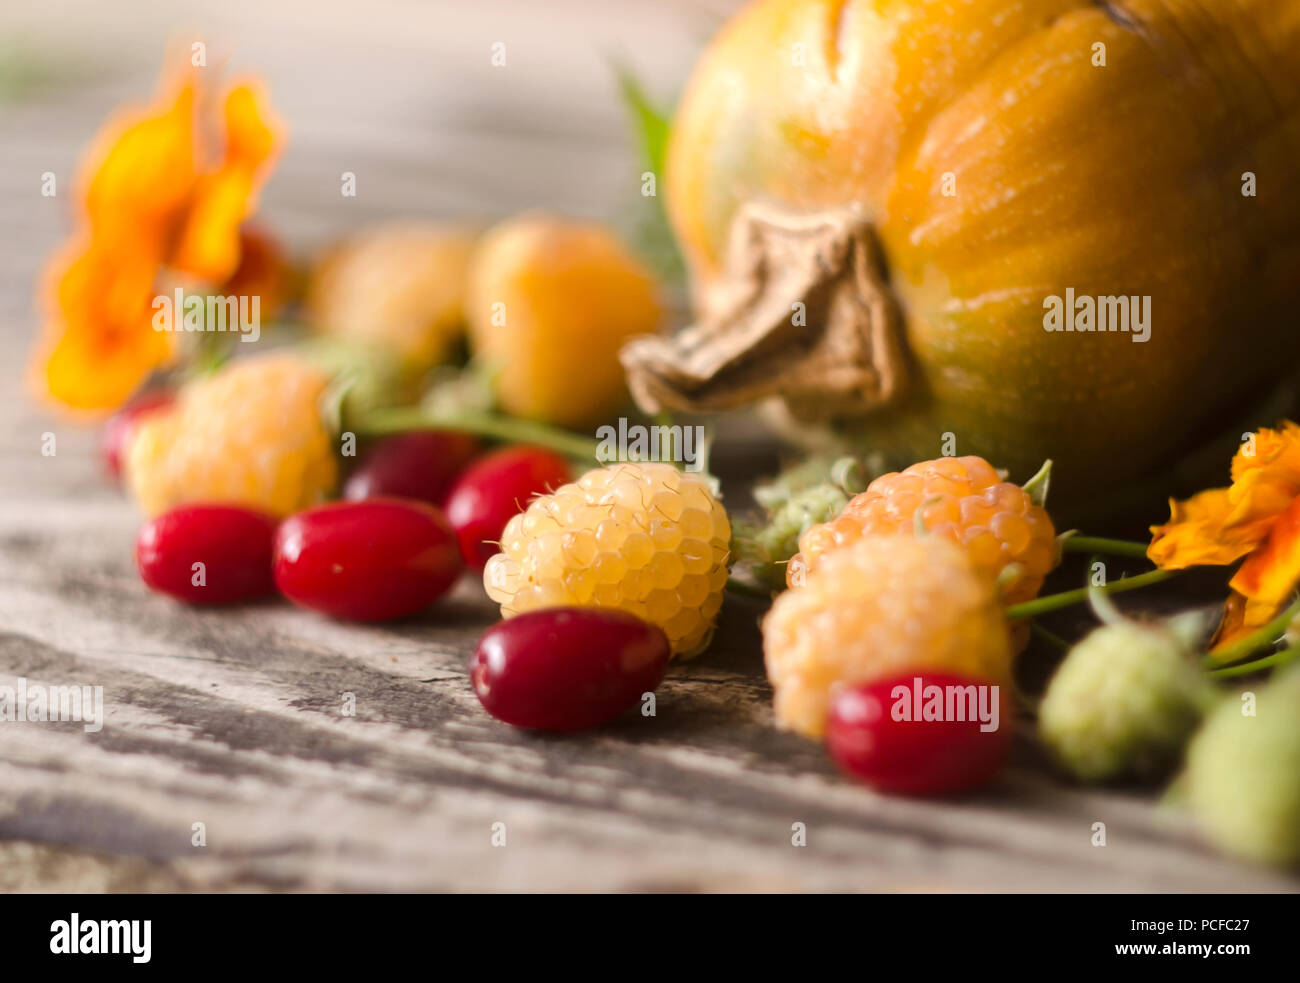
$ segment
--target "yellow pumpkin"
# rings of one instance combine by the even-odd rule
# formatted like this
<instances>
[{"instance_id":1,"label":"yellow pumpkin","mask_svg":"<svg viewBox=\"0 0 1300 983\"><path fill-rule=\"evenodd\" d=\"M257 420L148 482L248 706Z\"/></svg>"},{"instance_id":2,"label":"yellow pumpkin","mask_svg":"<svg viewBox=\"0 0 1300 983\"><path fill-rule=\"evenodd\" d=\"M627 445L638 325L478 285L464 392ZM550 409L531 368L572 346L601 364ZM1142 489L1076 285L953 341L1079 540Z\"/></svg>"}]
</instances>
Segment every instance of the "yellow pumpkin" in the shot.
<instances>
[{"instance_id":1,"label":"yellow pumpkin","mask_svg":"<svg viewBox=\"0 0 1300 983\"><path fill-rule=\"evenodd\" d=\"M1057 488L1074 496L1166 466L1292 370L1300 336L1300 4L1289 0L1015 0L830 2L826 0L767 0L749 6L713 41L693 75L674 123L666 171L667 208L690 269L698 322L674 339L641 339L623 353L634 393L646 408L722 409L777 397L790 416L907 461L948 451L982 455L1026 478L1045 457L1056 459ZM1122 312L1106 298L1131 298L1129 330L1083 331L1086 297L1117 326ZM1137 323L1148 303L1147 341Z\"/></svg>"}]
</instances>

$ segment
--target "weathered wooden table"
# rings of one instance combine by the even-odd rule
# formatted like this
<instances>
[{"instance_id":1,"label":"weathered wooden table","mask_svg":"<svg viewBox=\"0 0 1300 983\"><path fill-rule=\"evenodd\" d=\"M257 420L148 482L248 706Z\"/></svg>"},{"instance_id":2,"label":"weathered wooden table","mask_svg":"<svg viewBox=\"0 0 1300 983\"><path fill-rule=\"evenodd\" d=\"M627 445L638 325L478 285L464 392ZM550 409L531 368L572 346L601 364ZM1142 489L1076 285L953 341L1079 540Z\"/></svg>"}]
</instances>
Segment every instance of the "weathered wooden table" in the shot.
<instances>
[{"instance_id":1,"label":"weathered wooden table","mask_svg":"<svg viewBox=\"0 0 1300 983\"><path fill-rule=\"evenodd\" d=\"M1296 880L1227 862L1199 846L1185 823L1146 793L1078 790L1053 777L1030 742L1022 741L1009 774L981 797L950 805L884 798L837 778L819 746L775 731L761 665L755 601L730 598L713 651L669 674L653 718L633 715L597 733L555 738L517 732L484 716L466 680L466 655L495 612L472 581L423 618L395 627L355 627L275 604L218 612L184 609L143 589L130 554L139 516L99 475L91 431L34 404L22 383L37 265L65 232L69 182L78 151L115 102L147 92L164 41L203 37L265 75L294 141L264 199L264 216L305 248L378 217L401 214L495 216L538 204L596 216L617 212L639 187L605 59L624 56L661 92L671 93L719 15L698 4L604 3L274 4L237 0L207 12L198 4L31 3L0 9L0 198L4 219L0 289L0 684L103 685L108 709L102 731L91 734L75 723L0 723L0 890L1061 890L1076 891L1295 890ZM339 174L358 174L358 198L339 196ZM42 172L59 176L58 198L40 196ZM507 67L490 66L490 45L507 42ZM1107 823L1107 846L1092 846L1092 823ZM57 454L42 456L43 434L56 434ZM792 845L795 823L805 824L807 846ZM355 694L356 716L341 713L347 693ZM495 823L505 823L505 845L493 845Z\"/></svg>"}]
</instances>

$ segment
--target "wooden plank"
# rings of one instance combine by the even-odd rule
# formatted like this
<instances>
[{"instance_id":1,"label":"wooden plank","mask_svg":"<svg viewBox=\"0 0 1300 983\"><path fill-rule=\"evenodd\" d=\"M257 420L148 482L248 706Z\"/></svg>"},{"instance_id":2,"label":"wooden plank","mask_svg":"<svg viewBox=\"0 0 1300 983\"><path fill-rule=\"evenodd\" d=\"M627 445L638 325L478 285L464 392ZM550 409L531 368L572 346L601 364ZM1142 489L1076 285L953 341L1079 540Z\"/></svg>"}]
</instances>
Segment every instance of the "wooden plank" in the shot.
<instances>
[{"instance_id":1,"label":"wooden plank","mask_svg":"<svg viewBox=\"0 0 1300 983\"><path fill-rule=\"evenodd\" d=\"M306 889L557 888L822 889L1282 889L1292 882L1206 856L1173 817L1160 817L1141 796L1064 789L1026 746L1001 786L969 803L939 806L883 798L836 780L819 748L772 729L768 689L762 678L753 605L730 599L717 646L704 661L675 669L662 691L656 718L633 717L597 734L554 739L519 733L482 715L466 681L465 654L493 612L473 584L463 585L450 603L407 625L377 628L340 625L273 604L231 613L186 610L141 589L129 559L136 519L129 507L98 486L81 485L82 495L49 501L6 500L0 512L0 682L103 685L109 710L102 732L88 735L75 723L0 726L0 836L167 864L201 886L235 882ZM57 459L76 479L89 450L84 436ZM11 481L48 463L6 454ZM1090 825L1107 821L1110 846L1089 846ZM809 847L790 846L793 822L808 824ZM491 823L507 823L507 847L490 846ZM191 823L207 824L208 846L191 847ZM357 717L339 713L344 692L357 695Z\"/></svg>"},{"instance_id":2,"label":"wooden plank","mask_svg":"<svg viewBox=\"0 0 1300 983\"><path fill-rule=\"evenodd\" d=\"M617 210L636 169L622 134L603 56L623 44L660 90L670 92L719 12L699 4L619 4L622 21L607 18L608 5L448 4L315 4L310 19L273 3L150 4L127 23L87 0L63 5L58 16L8 5L0 14L0 40L19 38L90 73L93 83L41 83L17 101L0 102L5 151L0 186L7 231L0 266L0 684L103 685L108 715L97 734L75 724L0 724L0 890L1067 890L1090 891L1295 890L1294 879L1229 863L1199 846L1182 820L1141 793L1073 789L1051 774L1029 741L1020 741L1014 765L1000 783L972 801L944 805L885 798L837 779L819 747L774 730L752 601L728 599L718 642L703 660L672 669L653 718L632 716L596 733L553 738L514 731L482 714L466 680L466 656L495 611L472 582L426 616L396 626L350 627L270 603L223 613L186 610L143 590L130 560L138 516L97 474L92 433L32 403L22 385L34 273L64 232L67 202L38 196L40 171L66 175L99 119L123 94L148 89L160 43L189 17L238 42L240 63L264 66L296 138L265 198L266 216L302 247L380 216L411 213L491 216L538 204L595 215ZM518 57L508 73L490 75L482 48L504 31ZM363 194L346 202L336 194L339 170L358 170ZM1090 846L1092 822L1108 823L1108 847ZM41 434L57 434L58 455L41 457ZM791 824L807 824L808 846L791 845ZM506 846L492 846L492 824L506 823ZM357 716L341 714L343 693L356 694ZM205 823L207 846L193 846L193 823ZM82 28L71 38L61 30L70 17Z\"/></svg>"}]
</instances>

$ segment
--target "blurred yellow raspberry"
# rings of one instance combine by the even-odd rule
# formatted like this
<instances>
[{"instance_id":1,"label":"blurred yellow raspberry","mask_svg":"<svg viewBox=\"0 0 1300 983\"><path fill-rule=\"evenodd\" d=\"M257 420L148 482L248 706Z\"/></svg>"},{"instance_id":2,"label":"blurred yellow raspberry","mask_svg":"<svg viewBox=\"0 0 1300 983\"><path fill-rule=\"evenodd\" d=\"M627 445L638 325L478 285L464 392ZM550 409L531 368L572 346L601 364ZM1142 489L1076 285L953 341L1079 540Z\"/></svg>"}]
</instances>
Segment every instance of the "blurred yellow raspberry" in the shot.
<instances>
[{"instance_id":1,"label":"blurred yellow raspberry","mask_svg":"<svg viewBox=\"0 0 1300 983\"><path fill-rule=\"evenodd\" d=\"M272 353L230 363L215 373L184 386L173 408L153 414L141 423L129 445L126 461L127 485L147 515L153 516L181 504L193 502L228 502L257 507L282 517L323 500L333 489L338 474L331 436L322 418L320 403L331 377L294 353Z\"/></svg>"},{"instance_id":2,"label":"blurred yellow raspberry","mask_svg":"<svg viewBox=\"0 0 1300 983\"><path fill-rule=\"evenodd\" d=\"M781 593L762 622L766 672L775 692L774 705L778 726L813 738L823 735L830 700L837 688L914 671L945 671L1005 685L1010 680L1011 643L994 582L977 571L966 552L941 537L918 537L870 536L824 555L801 587Z\"/></svg>"},{"instance_id":3,"label":"blurred yellow raspberry","mask_svg":"<svg viewBox=\"0 0 1300 983\"><path fill-rule=\"evenodd\" d=\"M396 358L407 377L415 377L447 359L464 330L464 295L469 259L476 236L465 228L431 223L395 222L371 228L329 251L314 271L306 294L313 325L321 334L352 344L371 345Z\"/></svg>"},{"instance_id":4,"label":"blurred yellow raspberry","mask_svg":"<svg viewBox=\"0 0 1300 983\"><path fill-rule=\"evenodd\" d=\"M710 640L727 582L730 526L725 510L702 478L662 463L623 463L597 468L548 495L538 497L508 523L501 537L501 552L491 558L484 571L484 587L506 617L540 608L570 605L606 607L627 611L664 629L677 656L689 657L702 651Z\"/></svg>"},{"instance_id":5,"label":"blurred yellow raspberry","mask_svg":"<svg viewBox=\"0 0 1300 983\"><path fill-rule=\"evenodd\" d=\"M919 510L925 534L950 540L964 549L978 571L999 583L1002 601L1007 606L1036 598L1046 576L1058 561L1057 535L1051 519L1024 488L1002 480L992 466L979 456L944 457L915 464L901 472L882 475L847 504L836 519L808 528L799 539L800 552L787 565L787 584L797 587L828 552L868 536L891 534L914 535ZM1018 651L1028 642L1028 623L1013 625L1013 640Z\"/></svg>"},{"instance_id":6,"label":"blurred yellow raspberry","mask_svg":"<svg viewBox=\"0 0 1300 983\"><path fill-rule=\"evenodd\" d=\"M471 262L467 313L474 355L496 371L496 394L499 405L509 413L558 425L581 428L598 423L617 410L626 397L624 374L617 353L628 336L655 332L662 315L653 276L603 226L530 213L503 223L486 234Z\"/></svg>"}]
</instances>

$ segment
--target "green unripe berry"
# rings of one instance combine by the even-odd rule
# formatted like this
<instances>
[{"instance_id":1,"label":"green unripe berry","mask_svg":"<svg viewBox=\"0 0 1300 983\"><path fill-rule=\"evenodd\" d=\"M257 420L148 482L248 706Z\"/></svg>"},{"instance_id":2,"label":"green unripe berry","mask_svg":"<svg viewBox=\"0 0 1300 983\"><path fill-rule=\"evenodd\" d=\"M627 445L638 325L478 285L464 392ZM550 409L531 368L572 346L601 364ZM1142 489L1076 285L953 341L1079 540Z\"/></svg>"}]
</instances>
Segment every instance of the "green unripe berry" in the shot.
<instances>
[{"instance_id":1,"label":"green unripe berry","mask_svg":"<svg viewBox=\"0 0 1300 983\"><path fill-rule=\"evenodd\" d=\"M1169 627L1122 620L1098 628L1073 647L1051 681L1039 708L1039 735L1060 763L1074 775L1088 782L1157 775L1173 764L1184 744L1215 697L1212 682L1192 663L1190 650L1183 638Z\"/></svg>"},{"instance_id":2,"label":"green unripe berry","mask_svg":"<svg viewBox=\"0 0 1300 983\"><path fill-rule=\"evenodd\" d=\"M1225 853L1250 861L1278 865L1300 864L1300 672L1289 671L1258 690L1253 708L1237 695L1224 700L1212 713L1190 743L1182 785L1186 800L1206 836Z\"/></svg>"}]
</instances>

